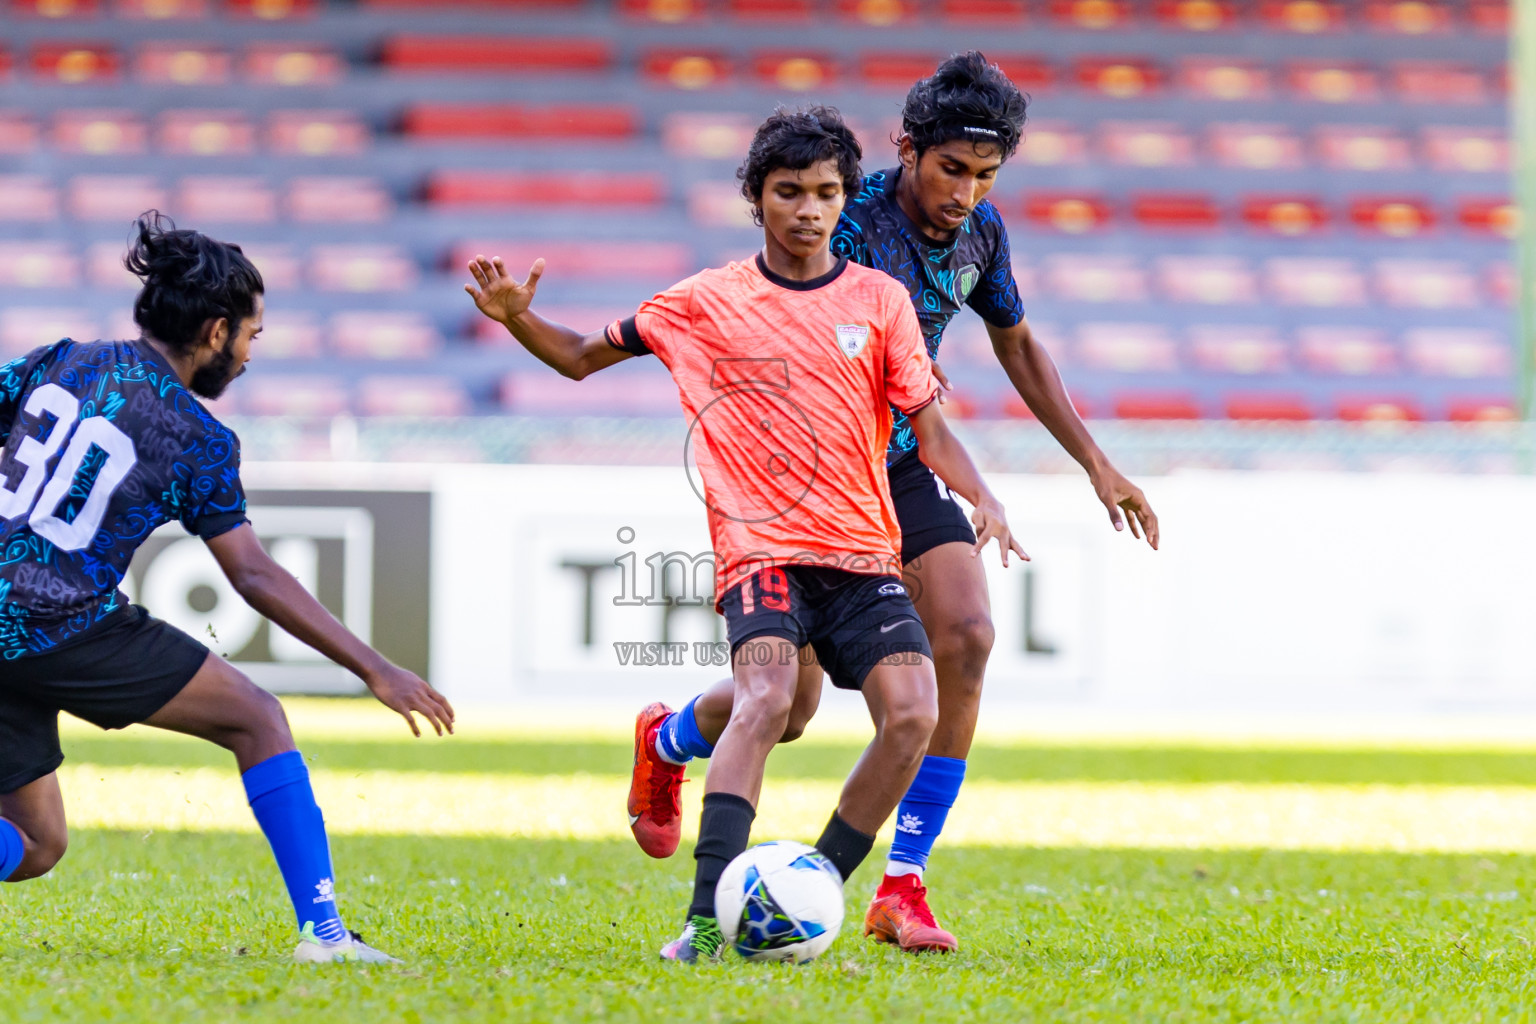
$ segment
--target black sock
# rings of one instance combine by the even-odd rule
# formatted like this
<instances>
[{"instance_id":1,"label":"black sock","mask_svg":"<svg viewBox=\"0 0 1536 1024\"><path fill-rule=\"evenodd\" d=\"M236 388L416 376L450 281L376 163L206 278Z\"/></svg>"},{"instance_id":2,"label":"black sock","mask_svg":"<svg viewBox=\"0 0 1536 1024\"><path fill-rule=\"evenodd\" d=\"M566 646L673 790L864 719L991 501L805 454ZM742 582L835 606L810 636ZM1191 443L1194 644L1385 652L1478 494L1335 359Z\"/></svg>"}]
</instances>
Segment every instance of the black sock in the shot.
<instances>
[{"instance_id":1,"label":"black sock","mask_svg":"<svg viewBox=\"0 0 1536 1024\"><path fill-rule=\"evenodd\" d=\"M697 843L694 854L696 861L695 889L688 916L715 917L715 892L718 881L729 862L747 849L752 824L755 817L755 808L744 798L730 793L711 793L704 796Z\"/></svg>"},{"instance_id":2,"label":"black sock","mask_svg":"<svg viewBox=\"0 0 1536 1024\"><path fill-rule=\"evenodd\" d=\"M834 812L822 835L815 844L817 850L829 859L845 882L870 853L875 841L875 836L864 833L854 828Z\"/></svg>"}]
</instances>

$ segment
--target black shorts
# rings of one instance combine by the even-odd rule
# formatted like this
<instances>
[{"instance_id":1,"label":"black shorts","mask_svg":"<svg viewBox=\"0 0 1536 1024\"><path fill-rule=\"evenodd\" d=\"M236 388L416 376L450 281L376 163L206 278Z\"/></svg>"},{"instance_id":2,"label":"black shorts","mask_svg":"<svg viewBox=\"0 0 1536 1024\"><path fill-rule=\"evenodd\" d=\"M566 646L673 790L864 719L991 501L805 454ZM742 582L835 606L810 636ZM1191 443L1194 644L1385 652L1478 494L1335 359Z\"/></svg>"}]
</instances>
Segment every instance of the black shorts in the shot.
<instances>
[{"instance_id":1,"label":"black shorts","mask_svg":"<svg viewBox=\"0 0 1536 1024\"><path fill-rule=\"evenodd\" d=\"M875 664L896 653L933 657L925 631L899 577L860 573L830 567L800 564L763 569L727 592L722 603L732 655L748 640L770 636L788 638L797 650L809 643L836 688L858 690Z\"/></svg>"},{"instance_id":2,"label":"black shorts","mask_svg":"<svg viewBox=\"0 0 1536 1024\"><path fill-rule=\"evenodd\" d=\"M909 564L923 554L943 544L959 541L974 545L976 536L967 514L945 486L913 451L888 468L889 483L902 538L901 558L903 565Z\"/></svg>"},{"instance_id":3,"label":"black shorts","mask_svg":"<svg viewBox=\"0 0 1536 1024\"><path fill-rule=\"evenodd\" d=\"M58 729L58 712L65 711L105 729L118 729L150 718L182 690L202 666L210 651L201 643L136 606L129 606L80 636L50 651L0 663L0 794L10 793L56 770L63 761Z\"/></svg>"}]
</instances>

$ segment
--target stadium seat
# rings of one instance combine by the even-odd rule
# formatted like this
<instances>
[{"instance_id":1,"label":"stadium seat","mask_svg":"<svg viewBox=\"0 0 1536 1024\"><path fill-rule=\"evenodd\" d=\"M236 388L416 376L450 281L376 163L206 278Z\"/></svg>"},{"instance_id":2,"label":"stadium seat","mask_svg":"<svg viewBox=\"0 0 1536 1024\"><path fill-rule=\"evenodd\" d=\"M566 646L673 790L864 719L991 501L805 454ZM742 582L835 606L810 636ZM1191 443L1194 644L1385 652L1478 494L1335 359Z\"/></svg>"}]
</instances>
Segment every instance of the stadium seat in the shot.
<instances>
[{"instance_id":1,"label":"stadium seat","mask_svg":"<svg viewBox=\"0 0 1536 1024\"><path fill-rule=\"evenodd\" d=\"M808 91L829 86L834 83L836 76L833 63L827 55L793 51L767 51L755 54L752 59L752 68L755 75L763 84L792 91Z\"/></svg>"},{"instance_id":2,"label":"stadium seat","mask_svg":"<svg viewBox=\"0 0 1536 1024\"><path fill-rule=\"evenodd\" d=\"M1398 372L1400 367L1397 351L1377 328L1341 326L1307 326L1297 330L1297 352L1303 368L1311 373L1323 375L1366 376L1392 375Z\"/></svg>"},{"instance_id":3,"label":"stadium seat","mask_svg":"<svg viewBox=\"0 0 1536 1024\"><path fill-rule=\"evenodd\" d=\"M1427 309L1475 307L1478 303L1478 294L1474 277L1466 265L1454 260L1414 259L1381 259L1375 263L1375 282L1378 291L1387 305L1405 308L1423 308Z\"/></svg>"},{"instance_id":4,"label":"stadium seat","mask_svg":"<svg viewBox=\"0 0 1536 1024\"><path fill-rule=\"evenodd\" d=\"M1208 126L1208 147L1218 164L1224 167L1249 170L1292 170L1304 167L1305 159L1302 141L1286 125L1259 123L1215 123Z\"/></svg>"},{"instance_id":5,"label":"stadium seat","mask_svg":"<svg viewBox=\"0 0 1536 1024\"><path fill-rule=\"evenodd\" d=\"M1299 98L1334 104L1367 102L1380 99L1380 89L1376 73L1373 69L1361 65L1325 62L1297 62L1287 66L1286 77L1289 88Z\"/></svg>"},{"instance_id":6,"label":"stadium seat","mask_svg":"<svg viewBox=\"0 0 1536 1024\"><path fill-rule=\"evenodd\" d=\"M1248 196L1242 201L1242 219L1252 228L1287 236L1300 236L1314 234L1324 229L1329 221L1328 212L1319 199L1308 196Z\"/></svg>"},{"instance_id":7,"label":"stadium seat","mask_svg":"<svg viewBox=\"0 0 1536 1024\"><path fill-rule=\"evenodd\" d=\"M72 307L28 307L7 305L0 307L0 359L9 359L29 352L36 348L66 338L82 341L97 340L100 336L100 322L90 315Z\"/></svg>"},{"instance_id":8,"label":"stadium seat","mask_svg":"<svg viewBox=\"0 0 1536 1024\"><path fill-rule=\"evenodd\" d=\"M1245 260L1231 256L1196 256L1170 255L1156 258L1155 271L1161 293L1171 301L1212 305L1246 304L1256 302L1259 296L1256 278Z\"/></svg>"},{"instance_id":9,"label":"stadium seat","mask_svg":"<svg viewBox=\"0 0 1536 1024\"><path fill-rule=\"evenodd\" d=\"M501 36L415 36L397 35L384 40L381 63L388 69L398 73L442 75L447 74L490 73L512 75L566 73L595 73L609 70L612 65L612 45L605 40L579 37Z\"/></svg>"},{"instance_id":10,"label":"stadium seat","mask_svg":"<svg viewBox=\"0 0 1536 1024\"><path fill-rule=\"evenodd\" d=\"M1112 406L1116 418L1134 420L1195 420L1201 417L1200 405L1193 395L1182 392L1163 393L1153 392L1130 392L1116 396Z\"/></svg>"},{"instance_id":11,"label":"stadium seat","mask_svg":"<svg viewBox=\"0 0 1536 1024\"><path fill-rule=\"evenodd\" d=\"M1495 301L1504 306L1513 306L1517 289L1515 270L1510 262L1501 260L1492 264L1488 267L1485 279L1488 291Z\"/></svg>"},{"instance_id":12,"label":"stadium seat","mask_svg":"<svg viewBox=\"0 0 1536 1024\"><path fill-rule=\"evenodd\" d=\"M56 241L0 241L0 287L21 288L73 288L80 277L79 262L68 245Z\"/></svg>"},{"instance_id":13,"label":"stadium seat","mask_svg":"<svg viewBox=\"0 0 1536 1024\"><path fill-rule=\"evenodd\" d=\"M289 182L284 205L294 221L304 223L382 223L390 217L394 209L393 200L384 185L375 178L359 176L296 177Z\"/></svg>"},{"instance_id":14,"label":"stadium seat","mask_svg":"<svg viewBox=\"0 0 1536 1024\"><path fill-rule=\"evenodd\" d=\"M51 221L57 217L59 212L58 193L48 178L40 175L20 175L0 174L0 222L32 221L37 222Z\"/></svg>"},{"instance_id":15,"label":"stadium seat","mask_svg":"<svg viewBox=\"0 0 1536 1024\"><path fill-rule=\"evenodd\" d=\"M411 10L430 12L446 7L458 7L496 11L527 13L544 9L557 10L581 7L583 0L359 0L364 8Z\"/></svg>"},{"instance_id":16,"label":"stadium seat","mask_svg":"<svg viewBox=\"0 0 1536 1024\"><path fill-rule=\"evenodd\" d=\"M686 199L689 218L693 223L708 227L731 227L747 229L753 227L751 208L740 192L740 187L737 182L711 181L695 183L688 188Z\"/></svg>"},{"instance_id":17,"label":"stadium seat","mask_svg":"<svg viewBox=\"0 0 1536 1024\"><path fill-rule=\"evenodd\" d=\"M1177 123L1162 121L1133 122L1109 121L1099 125L1099 140L1102 151L1111 163L1124 166L1145 167L1170 167L1192 165L1195 160L1195 147L1193 139Z\"/></svg>"},{"instance_id":18,"label":"stadium seat","mask_svg":"<svg viewBox=\"0 0 1536 1024\"><path fill-rule=\"evenodd\" d=\"M0 155L20 155L30 153L36 149L39 137L37 125L28 114L20 111L0 110ZM4 76L4 68L0 65L0 76Z\"/></svg>"},{"instance_id":19,"label":"stadium seat","mask_svg":"<svg viewBox=\"0 0 1536 1024\"><path fill-rule=\"evenodd\" d=\"M1404 332L1403 343L1409 365L1419 374L1430 377L1472 378L1479 377L1509 378L1514 368L1513 352L1507 338L1490 330L1480 329L1419 327Z\"/></svg>"},{"instance_id":20,"label":"stadium seat","mask_svg":"<svg viewBox=\"0 0 1536 1024\"><path fill-rule=\"evenodd\" d=\"M1289 359L1287 347L1270 326L1221 325L1195 325L1188 330L1190 356L1195 367L1205 372L1223 374L1258 375L1283 373L1289 369Z\"/></svg>"},{"instance_id":21,"label":"stadium seat","mask_svg":"<svg viewBox=\"0 0 1536 1024\"><path fill-rule=\"evenodd\" d=\"M1264 274L1267 292L1282 305L1325 307L1364 306L1368 301L1365 280L1353 260L1324 257L1273 257L1266 261Z\"/></svg>"},{"instance_id":22,"label":"stadium seat","mask_svg":"<svg viewBox=\"0 0 1536 1024\"><path fill-rule=\"evenodd\" d=\"M679 112L668 114L662 122L662 142L668 153L682 157L740 160L747 151L755 132L757 122L749 115L742 113Z\"/></svg>"},{"instance_id":23,"label":"stadium seat","mask_svg":"<svg viewBox=\"0 0 1536 1024\"><path fill-rule=\"evenodd\" d=\"M686 90L701 90L724 83L731 75L731 64L727 57L715 51L663 49L650 51L642 56L641 71L647 78Z\"/></svg>"},{"instance_id":24,"label":"stadium seat","mask_svg":"<svg viewBox=\"0 0 1536 1024\"><path fill-rule=\"evenodd\" d=\"M426 191L427 202L439 206L495 206L512 207L531 206L630 207L659 205L666 199L666 181L658 175L641 173L618 173L578 172L551 174L541 173L478 171L439 171L429 179Z\"/></svg>"},{"instance_id":25,"label":"stadium seat","mask_svg":"<svg viewBox=\"0 0 1536 1024\"><path fill-rule=\"evenodd\" d=\"M233 59L227 51L193 44L150 43L141 48L135 62L135 75L145 83L193 86L210 86L221 85L228 81L233 71Z\"/></svg>"},{"instance_id":26,"label":"stadium seat","mask_svg":"<svg viewBox=\"0 0 1536 1024\"><path fill-rule=\"evenodd\" d=\"M1147 298L1146 276L1134 259L1128 256L1112 254L1054 254L1046 257L1045 290L1058 300L1098 303L1109 302L1141 302Z\"/></svg>"},{"instance_id":27,"label":"stadium seat","mask_svg":"<svg viewBox=\"0 0 1536 1024\"><path fill-rule=\"evenodd\" d=\"M1353 397L1341 399L1337 405L1336 414L1340 420L1359 422L1416 422L1422 420L1423 416L1418 403L1406 397Z\"/></svg>"},{"instance_id":28,"label":"stadium seat","mask_svg":"<svg viewBox=\"0 0 1536 1024\"><path fill-rule=\"evenodd\" d=\"M1483 104L1492 97L1489 82L1483 73L1474 68L1440 62L1403 62L1390 65L1390 75L1393 92L1402 100L1412 103L1474 105Z\"/></svg>"},{"instance_id":29,"label":"stadium seat","mask_svg":"<svg viewBox=\"0 0 1536 1024\"><path fill-rule=\"evenodd\" d=\"M600 375L579 382L567 379L545 368L534 370L516 371L505 376L501 381L500 396L504 410L519 415L568 414L589 415L674 416L680 411L677 386L666 375L650 373L616 373Z\"/></svg>"},{"instance_id":30,"label":"stadium seat","mask_svg":"<svg viewBox=\"0 0 1536 1024\"><path fill-rule=\"evenodd\" d=\"M881 27L910 23L917 19L921 13L917 0L836 0L836 11L845 20L870 26Z\"/></svg>"},{"instance_id":31,"label":"stadium seat","mask_svg":"<svg viewBox=\"0 0 1536 1024\"><path fill-rule=\"evenodd\" d=\"M244 252L262 275L268 290L298 291L305 287L303 264L290 245L258 243L242 245Z\"/></svg>"},{"instance_id":32,"label":"stadium seat","mask_svg":"<svg viewBox=\"0 0 1536 1024\"><path fill-rule=\"evenodd\" d=\"M198 176L182 179L178 186L174 209L187 220L198 223L267 223L276 219L277 207L275 194L262 178L247 176Z\"/></svg>"},{"instance_id":33,"label":"stadium seat","mask_svg":"<svg viewBox=\"0 0 1536 1024\"><path fill-rule=\"evenodd\" d=\"M1302 395L1281 393L1277 394L1233 394L1226 396L1224 403L1227 419L1243 421L1292 421L1301 422L1313 420L1312 404Z\"/></svg>"},{"instance_id":34,"label":"stadium seat","mask_svg":"<svg viewBox=\"0 0 1536 1024\"><path fill-rule=\"evenodd\" d=\"M1048 9L1053 20L1064 27L1076 29L1099 30L1125 29L1131 19L1131 10L1126 0L1049 0Z\"/></svg>"},{"instance_id":35,"label":"stadium seat","mask_svg":"<svg viewBox=\"0 0 1536 1024\"><path fill-rule=\"evenodd\" d=\"M335 156L360 154L368 149L371 139L370 130L354 112L339 110L276 110L268 116L266 124L266 139L272 151L281 155L310 156Z\"/></svg>"},{"instance_id":36,"label":"stadium seat","mask_svg":"<svg viewBox=\"0 0 1536 1024\"><path fill-rule=\"evenodd\" d=\"M349 411L351 403L347 387L342 381L332 377L319 375L259 374L241 382L239 389L240 403L248 412L255 415L329 418Z\"/></svg>"},{"instance_id":37,"label":"stadium seat","mask_svg":"<svg viewBox=\"0 0 1536 1024\"><path fill-rule=\"evenodd\" d=\"M157 134L159 148L172 155L213 156L247 155L256 150L256 131L239 111L207 110L169 110L160 115Z\"/></svg>"},{"instance_id":38,"label":"stadium seat","mask_svg":"<svg viewBox=\"0 0 1536 1024\"><path fill-rule=\"evenodd\" d=\"M1412 157L1407 140L1390 128L1374 126L1340 125L1322 125L1317 128L1315 136L1318 155L1324 165L1332 169L1364 171L1407 170L1413 167Z\"/></svg>"},{"instance_id":39,"label":"stadium seat","mask_svg":"<svg viewBox=\"0 0 1536 1024\"><path fill-rule=\"evenodd\" d=\"M1131 217L1145 228L1180 230L1210 230L1219 226L1221 213L1212 196L1196 193L1140 193L1131 195Z\"/></svg>"},{"instance_id":40,"label":"stadium seat","mask_svg":"<svg viewBox=\"0 0 1536 1024\"><path fill-rule=\"evenodd\" d=\"M73 110L65 109L55 115L51 137L54 147L61 152L96 155L107 155L143 152L147 147L149 134L146 125L129 110Z\"/></svg>"},{"instance_id":41,"label":"stadium seat","mask_svg":"<svg viewBox=\"0 0 1536 1024\"><path fill-rule=\"evenodd\" d=\"M64 20L89 17L99 14L102 3L101 0L10 0L9 7L17 14L31 17Z\"/></svg>"},{"instance_id":42,"label":"stadium seat","mask_svg":"<svg viewBox=\"0 0 1536 1024\"><path fill-rule=\"evenodd\" d=\"M639 112L631 106L614 104L541 106L517 105L416 104L406 110L402 123L402 132L411 137L436 140L511 139L626 139L637 135L641 124Z\"/></svg>"},{"instance_id":43,"label":"stadium seat","mask_svg":"<svg viewBox=\"0 0 1536 1024\"><path fill-rule=\"evenodd\" d=\"M622 15L669 24L698 20L705 12L704 0L620 0L616 7Z\"/></svg>"},{"instance_id":44,"label":"stadium seat","mask_svg":"<svg viewBox=\"0 0 1536 1024\"><path fill-rule=\"evenodd\" d=\"M989 24L1016 26L1026 20L1028 0L938 0L936 14L940 23Z\"/></svg>"},{"instance_id":45,"label":"stadium seat","mask_svg":"<svg viewBox=\"0 0 1536 1024\"><path fill-rule=\"evenodd\" d=\"M310 17L316 12L321 0L223 0L224 11L233 16L266 21L282 21Z\"/></svg>"},{"instance_id":46,"label":"stadium seat","mask_svg":"<svg viewBox=\"0 0 1536 1024\"><path fill-rule=\"evenodd\" d=\"M1410 197L1378 198L1356 198L1349 203L1349 216L1356 227L1368 232L1395 238L1409 238L1418 237L1434 228L1438 219L1434 211L1423 199Z\"/></svg>"},{"instance_id":47,"label":"stadium seat","mask_svg":"<svg viewBox=\"0 0 1536 1024\"><path fill-rule=\"evenodd\" d=\"M33 48L30 63L32 71L37 77L67 84L79 84L109 81L117 77L121 69L121 62L117 53L109 47L91 44L77 44L40 43Z\"/></svg>"},{"instance_id":48,"label":"stadium seat","mask_svg":"<svg viewBox=\"0 0 1536 1024\"><path fill-rule=\"evenodd\" d=\"M1456 422L1475 423L1502 423L1511 422L1519 418L1514 402L1506 397L1490 397L1486 398L1466 398L1452 399L1447 406L1449 419Z\"/></svg>"},{"instance_id":49,"label":"stadium seat","mask_svg":"<svg viewBox=\"0 0 1536 1024\"><path fill-rule=\"evenodd\" d=\"M1067 122L1055 121L1038 123L1030 121L1027 125L1018 156L1023 162L1037 166L1081 165L1088 161L1089 151L1085 135L1075 126Z\"/></svg>"},{"instance_id":50,"label":"stadium seat","mask_svg":"<svg viewBox=\"0 0 1536 1024\"><path fill-rule=\"evenodd\" d=\"M912 51L908 52L867 52L858 57L857 68L858 76L866 86L906 91L916 81L933 73L936 62L932 51Z\"/></svg>"},{"instance_id":51,"label":"stadium seat","mask_svg":"<svg viewBox=\"0 0 1536 1024\"><path fill-rule=\"evenodd\" d=\"M86 252L86 275L92 286L99 289L125 292L138 289L143 283L125 267L126 245L122 242L98 242L90 245ZM274 287L269 280L266 287Z\"/></svg>"},{"instance_id":52,"label":"stadium seat","mask_svg":"<svg viewBox=\"0 0 1536 1024\"><path fill-rule=\"evenodd\" d=\"M253 357L258 360L296 360L317 358L323 354L321 329L313 314L305 311L267 311L264 316L264 328L253 347Z\"/></svg>"},{"instance_id":53,"label":"stadium seat","mask_svg":"<svg viewBox=\"0 0 1536 1024\"><path fill-rule=\"evenodd\" d=\"M1152 323L1113 323L1091 322L1079 325L1077 341L1074 351L1079 362L1092 369L1121 373L1164 373L1177 371L1179 367L1177 348L1164 325Z\"/></svg>"},{"instance_id":54,"label":"stadium seat","mask_svg":"<svg viewBox=\"0 0 1536 1024\"><path fill-rule=\"evenodd\" d=\"M1333 0L1263 0L1260 10L1263 21L1271 28L1302 34L1316 34L1342 31L1347 26L1343 6Z\"/></svg>"},{"instance_id":55,"label":"stadium seat","mask_svg":"<svg viewBox=\"0 0 1536 1024\"><path fill-rule=\"evenodd\" d=\"M328 336L330 347L335 354L345 357L387 360L406 359L426 359L437 355L442 346L442 338L425 314L410 311L392 312L355 311L338 313L330 320Z\"/></svg>"},{"instance_id":56,"label":"stadium seat","mask_svg":"<svg viewBox=\"0 0 1536 1024\"><path fill-rule=\"evenodd\" d=\"M1026 218L1037 225L1046 226L1068 234L1078 234L1103 227L1111 221L1112 211L1106 199L1101 196L1089 194L1033 193L1026 200L1024 210Z\"/></svg>"},{"instance_id":57,"label":"stadium seat","mask_svg":"<svg viewBox=\"0 0 1536 1024\"><path fill-rule=\"evenodd\" d=\"M1438 125L1421 129L1421 143L1425 158L1433 169L1440 171L1507 173L1511 165L1509 140L1502 129Z\"/></svg>"},{"instance_id":58,"label":"stadium seat","mask_svg":"<svg viewBox=\"0 0 1536 1024\"><path fill-rule=\"evenodd\" d=\"M720 4L721 8L732 17L746 20L780 22L808 22L816 11L814 0L723 0Z\"/></svg>"},{"instance_id":59,"label":"stadium seat","mask_svg":"<svg viewBox=\"0 0 1536 1024\"><path fill-rule=\"evenodd\" d=\"M419 271L415 262L399 246L371 244L367 245L325 245L315 247L311 254L310 281L321 291L360 292L397 292L413 288L419 279Z\"/></svg>"},{"instance_id":60,"label":"stadium seat","mask_svg":"<svg viewBox=\"0 0 1536 1024\"><path fill-rule=\"evenodd\" d=\"M1510 13L1508 0L1472 0L1467 9L1468 19L1476 30L1483 33L1503 37L1508 35L1510 30Z\"/></svg>"},{"instance_id":61,"label":"stadium seat","mask_svg":"<svg viewBox=\"0 0 1536 1024\"><path fill-rule=\"evenodd\" d=\"M1271 73L1266 66L1250 60L1200 56L1182 58L1178 64L1177 79L1180 88L1195 98L1233 102L1250 102L1268 98L1272 91Z\"/></svg>"},{"instance_id":62,"label":"stadium seat","mask_svg":"<svg viewBox=\"0 0 1536 1024\"><path fill-rule=\"evenodd\" d=\"M270 42L254 44L247 50L243 62L243 74L255 84L294 87L329 85L340 81L346 73L346 62L340 54L324 45Z\"/></svg>"},{"instance_id":63,"label":"stadium seat","mask_svg":"<svg viewBox=\"0 0 1536 1024\"><path fill-rule=\"evenodd\" d=\"M681 243L616 240L608 241L532 240L526 238L517 240L471 240L456 244L449 257L450 270L465 274L468 261L477 255L502 257L509 272L522 276L537 258L545 258L548 273L566 279L590 279L599 281L653 279L670 283L687 276L699 268L692 247Z\"/></svg>"},{"instance_id":64,"label":"stadium seat","mask_svg":"<svg viewBox=\"0 0 1536 1024\"><path fill-rule=\"evenodd\" d=\"M1365 8L1366 21L1373 28L1379 31L1409 35L1443 34L1451 30L1453 26L1450 8L1446 4L1421 0L1372 0Z\"/></svg>"},{"instance_id":65,"label":"stadium seat","mask_svg":"<svg viewBox=\"0 0 1536 1024\"><path fill-rule=\"evenodd\" d=\"M1109 98L1118 99L1134 98L1157 92L1165 82L1161 68L1149 61L1139 58L1086 57L1077 59L1073 65L1073 79L1083 88Z\"/></svg>"},{"instance_id":66,"label":"stadium seat","mask_svg":"<svg viewBox=\"0 0 1536 1024\"><path fill-rule=\"evenodd\" d=\"M113 12L117 17L160 21L176 19L181 20L205 18L210 12L210 0L114 0Z\"/></svg>"},{"instance_id":67,"label":"stadium seat","mask_svg":"<svg viewBox=\"0 0 1536 1024\"><path fill-rule=\"evenodd\" d=\"M1017 393L1011 389L1004 393L999 409L1003 415L1013 419L1036 420L1034 413ZM1092 417L1094 408L1088 401L1075 394L1070 396L1070 402L1080 418L1087 419Z\"/></svg>"},{"instance_id":68,"label":"stadium seat","mask_svg":"<svg viewBox=\"0 0 1536 1024\"><path fill-rule=\"evenodd\" d=\"M407 376L372 375L363 378L358 384L357 403L358 413L367 416L402 416L421 417L462 416L471 411L472 401L461 382L451 377L413 374Z\"/></svg>"},{"instance_id":69,"label":"stadium seat","mask_svg":"<svg viewBox=\"0 0 1536 1024\"><path fill-rule=\"evenodd\" d=\"M167 194L154 177L136 175L79 175L68 182L66 205L71 216L78 220L91 221L109 221L126 225L146 210L166 208Z\"/></svg>"},{"instance_id":70,"label":"stadium seat","mask_svg":"<svg viewBox=\"0 0 1536 1024\"><path fill-rule=\"evenodd\" d=\"M1226 0L1157 0L1153 8L1154 17L1162 26L1193 32L1209 32L1235 28L1238 17L1236 6Z\"/></svg>"},{"instance_id":71,"label":"stadium seat","mask_svg":"<svg viewBox=\"0 0 1536 1024\"><path fill-rule=\"evenodd\" d=\"M1479 235L1500 237L1511 240L1515 238L1519 215L1519 211L1512 201L1506 198L1483 199L1463 199L1458 206L1457 215L1459 222L1468 230Z\"/></svg>"}]
</instances>

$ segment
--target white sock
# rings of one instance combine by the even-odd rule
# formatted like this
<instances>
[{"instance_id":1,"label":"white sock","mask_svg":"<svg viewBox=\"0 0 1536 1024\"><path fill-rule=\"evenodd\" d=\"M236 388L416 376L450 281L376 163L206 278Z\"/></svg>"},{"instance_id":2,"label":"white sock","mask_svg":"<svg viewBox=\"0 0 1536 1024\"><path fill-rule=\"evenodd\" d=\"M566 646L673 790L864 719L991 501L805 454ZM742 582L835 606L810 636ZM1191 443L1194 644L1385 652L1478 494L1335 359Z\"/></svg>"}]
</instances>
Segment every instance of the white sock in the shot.
<instances>
[{"instance_id":1,"label":"white sock","mask_svg":"<svg viewBox=\"0 0 1536 1024\"><path fill-rule=\"evenodd\" d=\"M899 861L889 860L886 865L885 874L891 877L907 875L916 875L921 882L925 868L921 866Z\"/></svg>"}]
</instances>

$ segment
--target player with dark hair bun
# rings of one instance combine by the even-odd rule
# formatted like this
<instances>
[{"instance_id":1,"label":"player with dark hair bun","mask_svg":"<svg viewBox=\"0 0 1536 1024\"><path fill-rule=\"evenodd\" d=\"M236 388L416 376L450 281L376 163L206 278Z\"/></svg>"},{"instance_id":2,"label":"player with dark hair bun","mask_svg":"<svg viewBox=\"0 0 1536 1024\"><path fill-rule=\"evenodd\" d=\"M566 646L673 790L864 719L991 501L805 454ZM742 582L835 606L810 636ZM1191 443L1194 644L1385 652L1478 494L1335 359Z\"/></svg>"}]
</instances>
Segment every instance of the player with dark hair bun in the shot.
<instances>
[{"instance_id":1,"label":"player with dark hair bun","mask_svg":"<svg viewBox=\"0 0 1536 1024\"><path fill-rule=\"evenodd\" d=\"M140 723L209 740L234 754L254 816L268 839L296 913L301 939L294 956L302 962L392 961L342 926L324 822L280 703L196 639L128 603L120 587L135 551L158 528L173 521L204 542L238 594L280 628L355 673L385 705L403 716L419 736L412 713L422 714L439 732L452 730L453 710L425 681L386 660L350 632L264 551L247 519L238 438L194 397L217 398L244 369L265 314L262 277L237 246L181 229L153 211L140 218L125 265L144 282L133 311L144 336L132 341L57 341L0 368L0 618L0 880L19 882L47 874L64 854L69 834L56 770L63 761L58 728L60 710L109 730Z\"/></svg>"}]
</instances>

